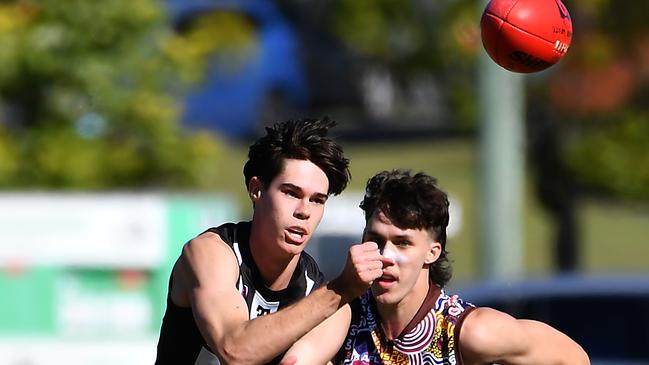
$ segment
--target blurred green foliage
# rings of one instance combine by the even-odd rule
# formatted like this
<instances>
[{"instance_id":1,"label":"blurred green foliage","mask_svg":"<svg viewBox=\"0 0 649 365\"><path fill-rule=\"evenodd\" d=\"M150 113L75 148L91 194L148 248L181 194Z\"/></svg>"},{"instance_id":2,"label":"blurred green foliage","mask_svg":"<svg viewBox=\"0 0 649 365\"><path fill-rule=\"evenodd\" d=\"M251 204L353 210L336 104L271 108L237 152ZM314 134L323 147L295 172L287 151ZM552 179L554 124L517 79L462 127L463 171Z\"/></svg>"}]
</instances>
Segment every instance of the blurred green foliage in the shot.
<instances>
[{"instance_id":1,"label":"blurred green foliage","mask_svg":"<svg viewBox=\"0 0 649 365\"><path fill-rule=\"evenodd\" d=\"M581 0L572 4L571 12L575 29L572 48L549 80L549 105L558 111L559 129L566 135L563 153L572 174L585 191L600 196L616 197L625 200L649 201L649 112L647 108L647 98L649 94L649 13L649 2L619 2L607 0L591 1Z\"/></svg>"},{"instance_id":2,"label":"blurred green foliage","mask_svg":"<svg viewBox=\"0 0 649 365\"><path fill-rule=\"evenodd\" d=\"M649 116L647 111L632 111L624 110L614 117L613 122L596 128L591 127L589 131L578 136L578 140L573 140L568 144L566 156L568 163L582 184L589 186L601 193L618 196L627 199L638 199L649 200Z\"/></svg>"},{"instance_id":3,"label":"blurred green foliage","mask_svg":"<svg viewBox=\"0 0 649 365\"><path fill-rule=\"evenodd\" d=\"M173 187L209 188L218 175L212 172L222 155L222 144L211 135L184 131L178 123L179 107L177 99L170 91L189 80L199 80L201 71L201 54L186 52L193 45L183 41L171 31L160 2L153 0L105 0L101 2L40 0L36 1L7 1L0 3L0 131L0 187L16 189L50 188L63 189L147 188Z\"/></svg>"}]
</instances>

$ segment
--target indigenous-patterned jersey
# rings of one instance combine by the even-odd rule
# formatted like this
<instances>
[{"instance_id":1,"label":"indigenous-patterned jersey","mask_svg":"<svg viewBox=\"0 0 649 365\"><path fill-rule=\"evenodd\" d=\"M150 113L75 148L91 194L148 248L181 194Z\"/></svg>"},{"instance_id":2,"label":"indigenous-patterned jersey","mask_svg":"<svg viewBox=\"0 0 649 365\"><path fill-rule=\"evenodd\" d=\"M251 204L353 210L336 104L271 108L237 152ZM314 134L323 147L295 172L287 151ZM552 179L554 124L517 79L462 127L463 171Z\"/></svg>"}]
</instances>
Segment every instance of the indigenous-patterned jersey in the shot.
<instances>
[{"instance_id":1,"label":"indigenous-patterned jersey","mask_svg":"<svg viewBox=\"0 0 649 365\"><path fill-rule=\"evenodd\" d=\"M219 235L223 241L231 247L239 263L239 279L235 285L247 303L249 319L275 312L305 296L324 282L324 277L313 258L305 252L301 254L299 262L287 288L279 291L270 290L264 284L258 269L252 257L249 245L250 222L243 222L238 224L230 223L206 230ZM180 307L175 304L168 294L167 299L167 307L163 320L157 351L156 365L174 364L215 365L221 364L218 359L202 337L195 322L191 307ZM280 355L270 363L276 363L281 359ZM170 278L169 287L170 294L172 282ZM255 342L254 337L249 340Z\"/></svg>"},{"instance_id":2,"label":"indigenous-patterned jersey","mask_svg":"<svg viewBox=\"0 0 649 365\"><path fill-rule=\"evenodd\" d=\"M456 295L449 296L441 289L431 282L431 286L424 302L412 320L398 337L391 341L386 338L379 324L380 320L376 307L375 300L369 291L351 303L352 318L346 339L336 357L334 363L344 365L403 365L408 364L417 365L440 364L449 365L462 364L461 357L458 350L457 342L462 322L468 313L475 308L472 304L464 301Z\"/></svg>"}]
</instances>

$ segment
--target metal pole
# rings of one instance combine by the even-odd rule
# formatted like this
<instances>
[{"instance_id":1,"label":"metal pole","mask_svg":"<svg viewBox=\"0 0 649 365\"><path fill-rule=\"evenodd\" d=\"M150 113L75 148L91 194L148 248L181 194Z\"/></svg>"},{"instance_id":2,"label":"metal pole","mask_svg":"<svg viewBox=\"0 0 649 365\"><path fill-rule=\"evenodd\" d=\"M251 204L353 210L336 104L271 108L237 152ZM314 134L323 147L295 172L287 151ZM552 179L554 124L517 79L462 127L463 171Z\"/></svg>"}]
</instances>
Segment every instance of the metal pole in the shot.
<instances>
[{"instance_id":1,"label":"metal pole","mask_svg":"<svg viewBox=\"0 0 649 365\"><path fill-rule=\"evenodd\" d=\"M480 266L482 279L510 279L518 277L523 274L522 261L522 205L524 170L524 133L525 129L524 110L524 93L523 76L508 71L495 64L483 50L479 62L479 104L480 116L479 151L480 221ZM482 1L484 6L488 1Z\"/></svg>"}]
</instances>

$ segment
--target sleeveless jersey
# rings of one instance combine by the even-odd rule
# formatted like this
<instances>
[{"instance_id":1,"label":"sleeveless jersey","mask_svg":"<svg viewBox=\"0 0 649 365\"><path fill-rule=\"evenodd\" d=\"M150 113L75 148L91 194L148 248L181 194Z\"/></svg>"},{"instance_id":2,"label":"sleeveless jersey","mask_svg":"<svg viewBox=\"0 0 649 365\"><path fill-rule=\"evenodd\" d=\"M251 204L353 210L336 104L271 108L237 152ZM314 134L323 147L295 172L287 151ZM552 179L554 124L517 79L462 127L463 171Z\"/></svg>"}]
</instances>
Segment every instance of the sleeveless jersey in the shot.
<instances>
[{"instance_id":1,"label":"sleeveless jersey","mask_svg":"<svg viewBox=\"0 0 649 365\"><path fill-rule=\"evenodd\" d=\"M251 255L249 244L250 222L241 222L236 224L228 223L206 230L219 235L223 241L231 247L238 261L240 274L236 286L247 303L249 319L253 319L259 316L275 312L305 296L324 282L324 277L313 258L305 252L301 254L299 262L287 288L279 291L270 290L265 285ZM166 311L163 318L157 350L156 365L178 364L211 365L221 364L201 335L194 319L191 307L180 307L174 304L170 297L172 282L170 277ZM277 363L281 359L280 355L269 364ZM252 337L249 341L256 341Z\"/></svg>"},{"instance_id":2,"label":"sleeveless jersey","mask_svg":"<svg viewBox=\"0 0 649 365\"><path fill-rule=\"evenodd\" d=\"M334 364L347 365L370 365L383 364L388 365L423 364L448 365L462 364L457 345L462 322L467 314L476 307L471 304L462 300L456 295L450 296L431 282L431 286L424 302L416 314L400 335L391 341L386 338L379 324L380 320L376 307L375 301L369 290L350 304L352 311L352 318L347 336L335 359Z\"/></svg>"}]
</instances>

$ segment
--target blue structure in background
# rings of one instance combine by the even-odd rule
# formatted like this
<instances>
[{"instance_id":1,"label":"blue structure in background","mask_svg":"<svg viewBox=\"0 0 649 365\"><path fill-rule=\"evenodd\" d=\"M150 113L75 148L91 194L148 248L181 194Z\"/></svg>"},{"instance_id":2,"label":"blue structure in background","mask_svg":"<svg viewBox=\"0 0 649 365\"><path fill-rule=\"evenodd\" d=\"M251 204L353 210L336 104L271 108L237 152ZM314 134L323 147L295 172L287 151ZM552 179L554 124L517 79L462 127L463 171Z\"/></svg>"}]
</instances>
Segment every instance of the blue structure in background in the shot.
<instances>
[{"instance_id":1,"label":"blue structure in background","mask_svg":"<svg viewBox=\"0 0 649 365\"><path fill-rule=\"evenodd\" d=\"M251 19L256 26L256 36L255 49L235 67L221 67L218 62L212 62L208 67L204 83L184 96L185 110L183 117L184 124L191 127L212 129L231 139L242 139L251 137L256 134L265 109L279 98L290 110L299 110L305 108L308 98L308 88L304 69L301 59L299 41L295 31L283 16L271 0L167 0L168 11L176 27L187 22L199 15L214 11L226 11L238 13Z\"/></svg>"}]
</instances>

